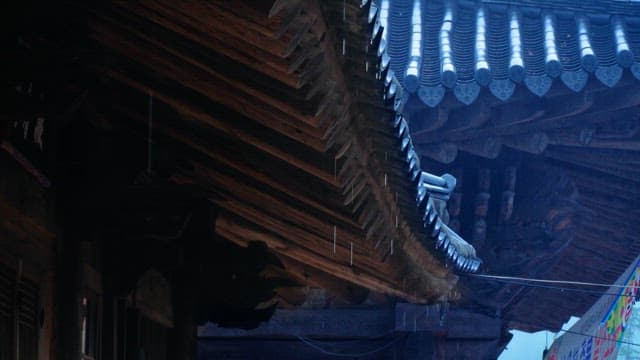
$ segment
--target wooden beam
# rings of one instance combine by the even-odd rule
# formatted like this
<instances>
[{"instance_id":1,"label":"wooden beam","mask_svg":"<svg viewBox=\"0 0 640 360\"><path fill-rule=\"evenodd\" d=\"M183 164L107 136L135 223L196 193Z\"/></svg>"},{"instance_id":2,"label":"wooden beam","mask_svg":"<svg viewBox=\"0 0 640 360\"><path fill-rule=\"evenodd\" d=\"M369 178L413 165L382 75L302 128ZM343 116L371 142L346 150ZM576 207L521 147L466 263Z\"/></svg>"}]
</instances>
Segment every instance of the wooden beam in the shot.
<instances>
[{"instance_id":1,"label":"wooden beam","mask_svg":"<svg viewBox=\"0 0 640 360\"><path fill-rule=\"evenodd\" d=\"M146 6L144 2L120 2L114 5L124 7L128 10L148 19L207 48L215 49L228 57L294 88L300 88L300 77L289 70L290 65L287 60L257 47L248 44L235 34L224 33L217 31L207 31L206 27L198 26L198 24L202 25L202 21L186 15L181 12L172 10L159 4L153 8Z\"/></svg>"},{"instance_id":2,"label":"wooden beam","mask_svg":"<svg viewBox=\"0 0 640 360\"><path fill-rule=\"evenodd\" d=\"M423 108L411 114L408 120L410 124L410 128L414 137L418 137L422 134L438 130L448 124L450 115L446 108L439 106L435 108Z\"/></svg>"},{"instance_id":3,"label":"wooden beam","mask_svg":"<svg viewBox=\"0 0 640 360\"><path fill-rule=\"evenodd\" d=\"M479 100L467 107L460 109L450 110L449 118L445 125L442 127L441 131L460 131L468 129L480 127L492 118L492 109L489 103L485 100Z\"/></svg>"},{"instance_id":4,"label":"wooden beam","mask_svg":"<svg viewBox=\"0 0 640 360\"><path fill-rule=\"evenodd\" d=\"M336 120L327 121L327 130L318 132L312 129L314 117L302 119L294 107L287 108L280 97L273 98L266 85L250 83L260 90L248 86L237 76L229 77L219 69L201 63L189 50L177 49L160 41L138 24L121 23L119 19L110 19L118 23L115 30L113 24L103 25L101 36L120 53L178 84L221 104L226 108L307 146L322 157L331 159L322 153L332 152L332 147L340 148L348 139L354 143L348 152L355 154L352 167L340 181L321 160L315 163L304 162L303 157L272 144L272 139L265 139L204 108L194 105L191 101L172 93L173 83L168 88L154 87L154 98L175 109L183 116L213 127L218 132L256 148L279 160L298 168L336 188L342 188L343 196L351 192L344 185L354 183L356 199L342 198L355 210L358 203L379 208L381 216L376 217L381 229L371 234L382 239L396 240L396 254L388 259L399 267L395 273L408 273L416 278L417 288L427 287L435 293L448 293L455 281L435 258L424 249L415 235L424 235L415 231L415 204L403 204L406 196L401 191L399 196L383 182L385 168L373 154L375 140L367 138L368 134L353 117L353 111L359 111L351 98L341 65L341 61L334 48L337 43L323 20L311 21L310 35L298 36L292 32L283 33L279 44L267 44L275 47L266 50L279 57L300 44L318 39L320 34L327 34L317 45L322 51L317 59L320 63L309 67L313 76L318 76L316 65L326 66L322 76L335 82L334 97L326 97L317 116L327 119L336 114ZM237 25L244 24L231 7L219 10L232 24L223 31L240 33L255 40L265 40L264 25L252 17L246 31ZM138 75L127 75L111 70L105 70L107 75L145 94L148 90ZM265 219L255 216L256 209L247 209L245 201L236 201L225 203L226 208L242 214L263 227ZM266 217L270 228L275 228L291 237L313 236L281 224L279 218ZM322 19L323 14L317 2L305 3L305 11L310 19ZM200 5L191 2L177 11L194 14ZM292 28L303 29L305 24L291 23ZM132 33L142 40L133 42L129 39ZM392 175L401 184L400 173ZM227 5L215 3L209 9ZM163 6L175 6L162 0ZM213 83L199 78L216 79ZM406 185L410 182L404 173ZM212 15L205 12L203 18ZM214 26L223 26L218 21ZM411 214L406 219L402 214ZM139 50L141 44L147 48ZM230 88L236 93L230 95ZM289 47L280 47L287 43Z\"/></svg>"},{"instance_id":5,"label":"wooden beam","mask_svg":"<svg viewBox=\"0 0 640 360\"><path fill-rule=\"evenodd\" d=\"M632 155L634 153L624 153L626 151L616 150L583 149L577 148L556 146L552 146L547 149L545 156L554 159L610 174L615 176L634 181L640 181L640 170L637 170L640 165L640 160L635 160L636 156Z\"/></svg>"},{"instance_id":6,"label":"wooden beam","mask_svg":"<svg viewBox=\"0 0 640 360\"><path fill-rule=\"evenodd\" d=\"M271 234L254 226L246 224L239 225L236 220L226 214L221 214L216 221L216 232L244 247L249 240L263 241L273 249L282 255L292 258L297 261L310 265L328 272L335 276L378 292L394 295L415 302L426 302L429 297L416 296L399 289L397 282L389 282L372 274L384 274L384 265L371 273L366 271L358 271L343 261L339 263L330 257L310 251L275 234ZM420 293L425 290L421 289Z\"/></svg>"},{"instance_id":7,"label":"wooden beam","mask_svg":"<svg viewBox=\"0 0 640 360\"><path fill-rule=\"evenodd\" d=\"M448 141L465 141L471 139L492 136L509 136L569 127L579 124L603 122L611 118L612 113L640 105L639 84L633 84L623 87L617 87L613 89L603 89L578 96L574 94L550 99L542 103L518 103L510 102L499 108L500 117L483 127L463 131L435 132L422 135L413 139L415 144Z\"/></svg>"},{"instance_id":8,"label":"wooden beam","mask_svg":"<svg viewBox=\"0 0 640 360\"><path fill-rule=\"evenodd\" d=\"M0 246L3 250L3 254L0 255L0 259L8 260L4 257L9 257L25 259L31 273L40 276L40 273L45 270L52 270L54 265L53 252L55 236L51 231L43 226L40 222L21 212L5 198L3 194L0 194Z\"/></svg>"},{"instance_id":9,"label":"wooden beam","mask_svg":"<svg viewBox=\"0 0 640 360\"><path fill-rule=\"evenodd\" d=\"M256 209L269 217L288 223L291 230L295 228L303 229L310 235L315 235L330 243L333 230L337 225L311 214L303 208L298 208L284 202L273 194L263 192L238 178L214 170L208 167L203 167L194 163L194 172L187 175L191 180L201 184L202 188L217 191L220 195L222 192L232 194L235 199ZM368 256L367 247L362 237L358 236L361 231L359 226L355 228L341 227L340 246L348 247L350 243L356 244L354 254L358 256L362 255ZM233 201L225 197L225 206L227 201ZM179 177L175 176L174 180L179 181Z\"/></svg>"},{"instance_id":10,"label":"wooden beam","mask_svg":"<svg viewBox=\"0 0 640 360\"><path fill-rule=\"evenodd\" d=\"M466 152L479 156L491 159L494 159L498 157L501 151L502 143L500 138L494 137L489 137L487 138L482 138L471 140L464 141L457 144L459 149Z\"/></svg>"},{"instance_id":11,"label":"wooden beam","mask_svg":"<svg viewBox=\"0 0 640 360\"><path fill-rule=\"evenodd\" d=\"M363 288L355 284L334 276L331 274L312 267L307 264L299 262L287 256L281 258L285 268L289 272L295 274L298 282L303 285L321 288L325 290L332 296L336 296L341 300L351 304L359 304L363 302L369 293L368 289Z\"/></svg>"},{"instance_id":12,"label":"wooden beam","mask_svg":"<svg viewBox=\"0 0 640 360\"><path fill-rule=\"evenodd\" d=\"M270 127L295 140L300 141L320 151L324 150L325 146L319 139L325 136L325 130L313 127L314 121L311 116L302 116L298 110L284 102L281 96L276 98L265 92L260 91L261 86L251 86L244 81L233 78L227 68L230 63L220 62L214 69L211 63L205 64L171 47L167 43L138 32L129 25L118 24L116 19L105 19L107 23L93 23L94 37L105 45L112 48L122 55L199 93L265 125ZM234 94L234 89L245 95ZM236 76L242 73L235 72Z\"/></svg>"},{"instance_id":13,"label":"wooden beam","mask_svg":"<svg viewBox=\"0 0 640 360\"><path fill-rule=\"evenodd\" d=\"M232 124L216 117L204 110L196 108L184 102L184 101L165 94L160 90L131 79L124 75L109 69L102 69L101 72L113 79L118 81L144 94L150 91L154 93L154 98L165 103L173 108L179 113L189 118L197 119L204 123L214 127L232 137L240 140L296 167L320 179L333 186L338 187L340 186L334 175L327 172L298 158L294 155L278 148L268 142L269 139L262 139L238 129Z\"/></svg>"},{"instance_id":14,"label":"wooden beam","mask_svg":"<svg viewBox=\"0 0 640 360\"><path fill-rule=\"evenodd\" d=\"M434 144L419 144L415 146L415 148L419 155L427 156L432 159L442 163L448 164L452 162L456 159L458 152L458 146L454 143L438 143Z\"/></svg>"},{"instance_id":15,"label":"wooden beam","mask_svg":"<svg viewBox=\"0 0 640 360\"><path fill-rule=\"evenodd\" d=\"M380 164L377 158L371 155L371 143L362 137L367 133L361 129L358 122L352 120L350 131L346 133L353 141L352 147L358 155L357 160L364 173L371 188L371 193L383 215L382 219L386 222L385 229L392 229L402 251L403 260L412 274L429 283L445 285L445 287L433 286L444 294L450 292L452 286L446 285L447 281L441 282L441 279L447 277L447 272L438 261L424 248L413 230L396 202L392 193L387 189L383 183L385 167ZM329 73L337 83L337 87L343 95L343 101L346 108L359 113L363 111L356 106L349 87L345 79L345 75L340 66L340 61L333 45L338 44L331 31L327 31L323 45L329 66ZM309 11L321 14L320 5L315 1L311 1ZM415 205L410 212L411 217L415 219ZM456 279L449 279L453 284ZM319 22L319 27L325 24Z\"/></svg>"},{"instance_id":16,"label":"wooden beam","mask_svg":"<svg viewBox=\"0 0 640 360\"><path fill-rule=\"evenodd\" d=\"M218 142L205 141L196 136L165 125L163 121L155 121L154 129L171 138L182 143L216 162L212 164L197 160L192 160L194 167L206 171L220 167L227 167L242 174L237 177L251 179L251 182L260 184L265 191L285 201L291 206L305 209L311 213L322 213L322 218L339 225L355 229L362 229L362 225L335 207L344 201L333 203L331 193L324 192L316 198L312 195L318 195L304 190L309 190L310 184L308 182L301 186L296 187L295 184L304 182L304 179L297 178L290 180L295 175L288 171L288 177L285 182L281 172L273 173L262 171L258 165L249 160L253 158L245 149L244 156L239 156L235 151L225 152L214 145ZM138 115L131 111L123 110L123 114L146 125L146 119L142 116ZM354 193L357 201L363 189L359 189L364 186L359 184ZM277 167L273 164L262 164L271 170ZM338 196L337 191L334 196Z\"/></svg>"},{"instance_id":17,"label":"wooden beam","mask_svg":"<svg viewBox=\"0 0 640 360\"><path fill-rule=\"evenodd\" d=\"M278 57L287 57L288 41L296 34L292 32L288 33L281 41L277 41L279 30L276 23L269 29L269 19L259 14L240 2L225 5L222 1L203 2L192 0L188 0L178 3L162 0L145 0L145 5L153 9L164 7L166 12L177 12L189 18L191 22L197 24L208 32L217 32L233 34L240 34L243 41L269 52Z\"/></svg>"},{"instance_id":18,"label":"wooden beam","mask_svg":"<svg viewBox=\"0 0 640 360\"><path fill-rule=\"evenodd\" d=\"M596 131L596 127L587 125L574 128L563 129L551 132L548 133L549 140L549 144L568 146L588 146L592 141Z\"/></svg>"},{"instance_id":19,"label":"wooden beam","mask_svg":"<svg viewBox=\"0 0 640 360\"><path fill-rule=\"evenodd\" d=\"M522 135L502 137L502 142L507 146L518 150L537 155L543 153L549 143L549 139L546 133L542 132L531 133Z\"/></svg>"}]
</instances>

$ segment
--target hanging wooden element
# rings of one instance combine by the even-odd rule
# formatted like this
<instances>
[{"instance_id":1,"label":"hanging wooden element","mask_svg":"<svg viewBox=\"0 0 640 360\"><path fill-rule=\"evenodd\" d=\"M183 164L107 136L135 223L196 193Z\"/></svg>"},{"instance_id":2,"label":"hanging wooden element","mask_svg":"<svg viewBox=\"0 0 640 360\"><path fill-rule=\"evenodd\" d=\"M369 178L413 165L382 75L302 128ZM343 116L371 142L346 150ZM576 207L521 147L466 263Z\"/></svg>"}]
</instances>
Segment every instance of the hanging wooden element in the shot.
<instances>
[{"instance_id":1,"label":"hanging wooden element","mask_svg":"<svg viewBox=\"0 0 640 360\"><path fill-rule=\"evenodd\" d=\"M485 138L479 138L472 140L462 142L458 143L459 149L472 154L486 158L493 159L497 158L501 151L502 145L502 141L497 137L489 137Z\"/></svg>"},{"instance_id":2,"label":"hanging wooden element","mask_svg":"<svg viewBox=\"0 0 640 360\"><path fill-rule=\"evenodd\" d=\"M442 163L448 164L452 162L456 159L458 152L458 146L454 143L441 143L439 144L435 144L429 145L425 144L416 146L416 151L421 155L425 156Z\"/></svg>"},{"instance_id":3,"label":"hanging wooden element","mask_svg":"<svg viewBox=\"0 0 640 360\"><path fill-rule=\"evenodd\" d=\"M543 153L549 143L549 139L546 133L542 132L536 132L534 133L516 136L503 137L502 140L505 145L515 149L533 154L539 154Z\"/></svg>"}]
</instances>

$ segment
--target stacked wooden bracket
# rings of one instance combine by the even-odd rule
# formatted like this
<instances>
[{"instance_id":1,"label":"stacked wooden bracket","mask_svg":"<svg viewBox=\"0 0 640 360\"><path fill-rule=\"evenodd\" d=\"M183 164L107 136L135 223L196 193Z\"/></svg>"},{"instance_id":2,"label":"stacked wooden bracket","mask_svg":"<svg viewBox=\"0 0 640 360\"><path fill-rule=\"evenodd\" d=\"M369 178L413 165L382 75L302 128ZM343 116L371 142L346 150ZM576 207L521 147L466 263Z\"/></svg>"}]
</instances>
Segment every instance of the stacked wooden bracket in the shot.
<instances>
[{"instance_id":1,"label":"stacked wooden bracket","mask_svg":"<svg viewBox=\"0 0 640 360\"><path fill-rule=\"evenodd\" d=\"M416 186L408 175L407 163L390 122L393 112L378 94L384 86L364 64L368 40L359 27L367 26L366 16L357 3L303 1L250 2L145 0L140 2L119 2L90 9L92 38L106 52L105 61L96 63L94 69L119 96L109 110L142 126L148 126L147 99L152 96L157 113L153 116L153 131L179 145L187 164L171 178L178 183L196 184L210 194L210 199L221 208L215 228L218 235L242 245L253 240L264 241L283 258L318 269L336 279L417 302L427 302L442 297L455 297L453 289L456 279L430 251L434 245L420 221L416 206ZM349 66L351 61L360 61L360 67Z\"/></svg>"}]
</instances>

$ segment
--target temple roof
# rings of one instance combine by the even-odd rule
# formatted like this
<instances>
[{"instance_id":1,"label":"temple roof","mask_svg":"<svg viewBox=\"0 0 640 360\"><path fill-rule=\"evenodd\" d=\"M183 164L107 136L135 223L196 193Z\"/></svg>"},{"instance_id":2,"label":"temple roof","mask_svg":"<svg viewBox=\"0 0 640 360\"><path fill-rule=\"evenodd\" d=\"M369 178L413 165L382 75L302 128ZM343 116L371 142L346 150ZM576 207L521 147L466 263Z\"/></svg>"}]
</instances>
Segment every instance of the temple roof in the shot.
<instances>
[{"instance_id":1,"label":"temple roof","mask_svg":"<svg viewBox=\"0 0 640 360\"><path fill-rule=\"evenodd\" d=\"M484 88L504 102L512 96L517 86L523 86L537 96L544 96L556 81L576 92L582 91L592 75L608 87L615 86L627 70L640 80L640 4L623 1L483 1L373 0L369 10L369 20L373 25L372 40L377 43L378 54L381 58L380 68L389 87L387 97L401 95L399 106L414 94L429 107L436 107L449 92L466 105L473 103Z\"/></svg>"},{"instance_id":2,"label":"temple roof","mask_svg":"<svg viewBox=\"0 0 640 360\"><path fill-rule=\"evenodd\" d=\"M640 3L629 1L452 0L362 0L362 20L370 25L365 35L370 45L366 58L358 55L353 37L345 36L348 51L342 53L354 68L377 73L382 90L375 93L392 106L403 137L400 143L408 155L415 151L417 168L434 173L451 172L459 180L449 205L452 214L447 225L468 240L476 255L484 261L480 272L517 276L607 282L614 281L636 256L640 248L633 216L637 216L640 191L640 173L636 168L640 146L640 81ZM466 294L474 305L498 310L512 327L526 330L557 329L572 315L581 315L597 298L586 293L569 300L555 289L531 288L516 284L489 284L468 278L462 284L472 289ZM538 189L557 186L538 208L531 203L543 201ZM536 235L530 224L555 224ZM517 214L502 223L504 209ZM364 84L354 77L351 81L363 92ZM541 223L530 219L545 216ZM557 197L558 191L565 192L565 198Z\"/></svg>"},{"instance_id":3,"label":"temple roof","mask_svg":"<svg viewBox=\"0 0 640 360\"><path fill-rule=\"evenodd\" d=\"M426 191L445 192L453 191L445 177L431 176L420 168L417 153L407 142L407 126L381 98L382 84L373 73L360 70L356 75L363 86L355 89L338 44L345 43L338 33L330 6L344 6L343 2L237 1L192 1L182 5L170 2L106 3L94 8L59 7L75 20L62 23L51 33L48 26L39 25L35 35L17 39L14 64L29 64L22 57L44 58L64 47L65 54L79 54L59 59L79 73L65 78L79 79L78 83L46 79L46 83L72 83L55 91L62 98L86 97L86 112L95 120L98 133L153 134L153 150L146 150L155 170L162 168L161 180L180 187L188 187L219 209L215 222L215 235L246 248L253 240L265 243L281 260L288 276L300 282L317 281L315 285L348 295L353 286L421 303L459 296L450 260L461 270L472 271L481 265L473 248L448 228L439 214L443 204ZM358 47L360 60L367 56L366 15L355 1L343 10L345 18L357 18L347 43ZM30 81L31 70L15 71L17 88ZM298 298L283 294L286 303L294 304ZM434 250L435 244L446 251L446 256ZM120 161L137 161L135 157L127 156ZM165 171L161 154L167 154ZM47 10L39 9L47 20Z\"/></svg>"}]
</instances>

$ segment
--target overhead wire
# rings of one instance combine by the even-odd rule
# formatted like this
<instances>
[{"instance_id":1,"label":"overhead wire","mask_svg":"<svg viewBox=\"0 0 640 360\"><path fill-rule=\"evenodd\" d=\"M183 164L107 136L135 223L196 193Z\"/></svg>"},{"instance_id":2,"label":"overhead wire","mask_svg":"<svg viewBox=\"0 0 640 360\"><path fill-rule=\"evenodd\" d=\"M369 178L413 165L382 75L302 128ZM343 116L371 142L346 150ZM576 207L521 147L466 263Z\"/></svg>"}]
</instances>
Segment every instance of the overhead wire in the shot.
<instances>
[{"instance_id":1,"label":"overhead wire","mask_svg":"<svg viewBox=\"0 0 640 360\"><path fill-rule=\"evenodd\" d=\"M558 284L588 286L627 289L638 289L640 286L634 285L628 285L610 284L587 282L541 279L510 276L503 276L480 274L461 273L460 275L476 278L523 286L559 290L564 291L590 293L600 295L605 295L629 297L637 298L639 294L628 294L623 291L619 293L614 293L603 291L587 289L564 287L553 285L543 285L540 283L551 284ZM624 340L617 340L593 334L589 334L569 329L562 328L557 332L562 332L567 333L600 339L607 341L614 341L618 343L636 346L640 346L640 343L636 343ZM519 320L518 322L543 328L546 327L543 325Z\"/></svg>"},{"instance_id":2,"label":"overhead wire","mask_svg":"<svg viewBox=\"0 0 640 360\"><path fill-rule=\"evenodd\" d=\"M606 341L613 341L618 343L630 345L635 346L639 346L640 348L640 343L636 343L628 341L622 340L616 340L609 338L593 334L588 334L568 329L561 329L560 331L562 332L574 334L583 336L588 337L592 337L598 339L602 339Z\"/></svg>"},{"instance_id":3,"label":"overhead wire","mask_svg":"<svg viewBox=\"0 0 640 360\"><path fill-rule=\"evenodd\" d=\"M586 289L574 288L557 286L553 285L544 285L533 283L529 283L525 281L514 280L498 279L489 279L487 280L510 284L530 287L548 289L571 292L590 293L588 294L603 295L619 296L628 297L636 297L636 295L628 294L623 292L619 293L613 293L605 291ZM461 273L464 276L471 274ZM626 288L632 288L630 285Z\"/></svg>"},{"instance_id":4,"label":"overhead wire","mask_svg":"<svg viewBox=\"0 0 640 360\"><path fill-rule=\"evenodd\" d=\"M326 355L341 357L359 357L368 356L377 353L386 349L400 340L407 336L397 337L378 347L368 351L355 353L342 352L338 352L324 348L320 341L298 334L291 333L283 326L276 322L274 322L275 325L282 328L285 335L288 335L294 337L306 345ZM344 344L351 344L364 341L371 340L383 339L397 330L394 328L382 334L370 337L362 338L363 339L345 340L341 342Z\"/></svg>"},{"instance_id":5,"label":"overhead wire","mask_svg":"<svg viewBox=\"0 0 640 360\"><path fill-rule=\"evenodd\" d=\"M297 335L296 338L305 344L318 351L326 355L334 356L339 357L362 357L372 355L386 349L400 340L404 339L407 335L406 334L402 336L396 337L387 343L379 347L369 351L356 353L341 353L327 350L320 346L313 343L303 336Z\"/></svg>"},{"instance_id":6,"label":"overhead wire","mask_svg":"<svg viewBox=\"0 0 640 360\"><path fill-rule=\"evenodd\" d=\"M623 285L573 281L554 280L507 276L503 276L479 274L461 273L460 275L512 284L516 285L565 291L589 293L600 295L625 296L636 297L633 295L622 293L612 293L604 291L556 286L557 285L544 285L540 284L558 284L588 286L629 289L635 289L640 288L640 286L631 285L627 286ZM285 331L286 334L294 337L306 345L323 354L338 357L362 357L371 355L384 350L408 336L408 333L403 336L395 337L383 345L368 351L354 353L333 351L325 348L321 341L300 335ZM616 340L592 334L588 334L568 329L561 328L558 332L568 333L610 341L635 346L640 346L640 344L624 340ZM379 335L360 339L342 341L342 344L351 344L364 341L382 339L397 331L395 328ZM537 324L525 321L518 322L544 328L542 324ZM416 319L422 317L426 313L422 313ZM283 327L277 323L273 323L279 326Z\"/></svg>"},{"instance_id":7,"label":"overhead wire","mask_svg":"<svg viewBox=\"0 0 640 360\"><path fill-rule=\"evenodd\" d=\"M489 275L483 274L467 274L468 276L478 278L484 278L500 280L515 280L531 282L556 284L575 285L589 286L613 288L631 288L635 289L640 288L640 285L624 285L614 284L598 283L588 282L574 281L562 280L540 279L522 277L508 276Z\"/></svg>"}]
</instances>

